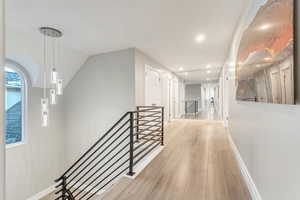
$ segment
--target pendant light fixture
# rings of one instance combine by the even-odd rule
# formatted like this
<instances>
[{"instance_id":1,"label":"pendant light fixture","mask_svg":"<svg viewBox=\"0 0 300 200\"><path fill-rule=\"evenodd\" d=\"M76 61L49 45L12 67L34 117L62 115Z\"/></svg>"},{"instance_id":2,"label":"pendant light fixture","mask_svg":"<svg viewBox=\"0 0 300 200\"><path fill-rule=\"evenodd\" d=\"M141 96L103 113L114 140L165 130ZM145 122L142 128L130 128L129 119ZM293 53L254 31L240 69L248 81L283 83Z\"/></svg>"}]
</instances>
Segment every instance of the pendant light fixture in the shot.
<instances>
[{"instance_id":1,"label":"pendant light fixture","mask_svg":"<svg viewBox=\"0 0 300 200\"><path fill-rule=\"evenodd\" d=\"M38 30L43 34L44 40L43 44L44 48L44 55L43 61L44 59L43 74L43 96L41 99L41 111L42 123L42 127L47 127L49 123L49 103L54 106L57 102L57 95L62 95L63 91L63 81L59 74L57 70L59 61L58 59L58 44L57 46L58 39L62 37L62 32L54 28L48 27L42 27ZM48 99L47 92L48 87L49 89L49 97ZM50 83L49 88L47 85L48 79ZM47 73L50 72L50 74Z\"/></svg>"}]
</instances>

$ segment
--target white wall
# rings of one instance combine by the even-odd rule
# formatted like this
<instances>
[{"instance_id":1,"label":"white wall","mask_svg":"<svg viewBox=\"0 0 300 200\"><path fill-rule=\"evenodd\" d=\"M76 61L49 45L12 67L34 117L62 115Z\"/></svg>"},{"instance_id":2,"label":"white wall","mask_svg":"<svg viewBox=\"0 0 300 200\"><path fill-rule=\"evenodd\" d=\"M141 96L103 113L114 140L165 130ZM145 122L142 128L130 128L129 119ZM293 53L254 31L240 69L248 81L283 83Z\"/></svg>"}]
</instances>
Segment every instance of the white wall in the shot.
<instances>
[{"instance_id":1,"label":"white wall","mask_svg":"<svg viewBox=\"0 0 300 200\"><path fill-rule=\"evenodd\" d=\"M25 132L25 144L6 149L6 176L7 180L6 189L7 196L6 200L23 200L37 193L54 184L53 180L59 176L65 168L64 151L64 146L63 119L62 110L63 106L61 101L54 107L50 109L50 126L46 128L41 128L40 115L40 99L42 95L42 91L39 87L41 86L41 72L43 60L42 51L42 36L37 29L31 34L6 26L5 51L7 52L5 57L17 62L25 68L31 83L28 90L28 98L27 129ZM72 76L85 60L87 56L80 52L73 50L62 45L62 51L63 61L58 69L64 79L66 85ZM1 182L0 185L0 199L3 200L1 189ZM4 43L0 38L0 45ZM0 174L0 180L3 180ZM0 52L4 52L1 48ZM1 72L0 77L3 77Z\"/></svg>"},{"instance_id":2,"label":"white wall","mask_svg":"<svg viewBox=\"0 0 300 200\"><path fill-rule=\"evenodd\" d=\"M6 187L7 196L6 200L23 200L45 189L54 184L54 180L61 174L64 167L63 131L62 129L63 125L62 110L63 107L61 99L58 104L50 109L50 125L46 128L42 128L40 120L40 99L42 95L42 89L29 87L28 94L27 128L25 131L25 143L14 147L6 148L6 177L7 183Z\"/></svg>"},{"instance_id":3,"label":"white wall","mask_svg":"<svg viewBox=\"0 0 300 200\"><path fill-rule=\"evenodd\" d=\"M65 133L65 142L67 163L68 167L98 139L126 112L135 108L135 100L134 96L135 90L134 63L134 49L127 49L114 52L101 54L90 57L77 73L66 88L64 94L64 103Z\"/></svg>"},{"instance_id":4,"label":"white wall","mask_svg":"<svg viewBox=\"0 0 300 200\"><path fill-rule=\"evenodd\" d=\"M298 154L300 151L300 125L299 121L300 117L300 105L281 105L250 102L237 102L235 99L235 83L234 76L228 78L224 86L228 85L228 96L229 128L234 141L237 146L246 165L263 199L266 200L300 199L300 192L299 188L300 182L300 173L299 169L300 163L300 158ZM248 23L248 18L244 18L238 29L234 39L230 55L228 59L228 63L235 61L242 31L244 26ZM253 12L258 1L254 0L252 6L248 9ZM299 103L299 79L296 85L297 87L298 101ZM300 70L296 70L296 78L300 77ZM229 66L225 66L227 71L226 73L230 71ZM296 59L299 64L299 52ZM299 17L297 17L298 24L300 22ZM298 5L297 14L300 9Z\"/></svg>"},{"instance_id":5,"label":"white wall","mask_svg":"<svg viewBox=\"0 0 300 200\"><path fill-rule=\"evenodd\" d=\"M4 122L4 106L5 108L4 101L5 97L4 96L4 85L5 84L0 84L0 114L1 112L0 119L0 199L5 200L5 149L5 141ZM4 60L5 56L4 35L4 26L5 28L4 21L4 0L0 0L0 83L4 83Z\"/></svg>"},{"instance_id":6,"label":"white wall","mask_svg":"<svg viewBox=\"0 0 300 200\"><path fill-rule=\"evenodd\" d=\"M38 87L42 86L41 73L43 58L43 50L43 38L36 27L31 33L18 30L7 25L6 27L5 49L6 53L5 57L21 64L25 69L31 82L28 92L28 101L27 130L25 131L26 143L16 147L6 149L6 176L7 180L6 189L7 196L6 200L22 200L27 198L54 184L53 180L58 177L65 167L63 144L64 137L62 129L63 125L62 110L62 101L54 107L50 109L50 126L46 128L41 127L40 118L40 99L42 95L42 91ZM64 79L64 84L67 84L72 77L88 56L82 53L65 46L62 40L61 47L61 55L63 59L58 68L58 70ZM1 182L5 179L1 177L2 165L0 165L0 200L4 199L2 189ZM0 32L0 52L3 53L3 48L4 40L2 40L2 29ZM0 148L3 134L0 130ZM0 149L0 163L5 163L1 161L3 155ZM2 129L2 121L0 116L0 126ZM1 71L0 76L1 81L3 76ZM0 9L2 12L2 4L0 4ZM3 66L1 60L0 66ZM2 20L0 26L2 28ZM1 110L4 107L0 106Z\"/></svg>"}]
</instances>

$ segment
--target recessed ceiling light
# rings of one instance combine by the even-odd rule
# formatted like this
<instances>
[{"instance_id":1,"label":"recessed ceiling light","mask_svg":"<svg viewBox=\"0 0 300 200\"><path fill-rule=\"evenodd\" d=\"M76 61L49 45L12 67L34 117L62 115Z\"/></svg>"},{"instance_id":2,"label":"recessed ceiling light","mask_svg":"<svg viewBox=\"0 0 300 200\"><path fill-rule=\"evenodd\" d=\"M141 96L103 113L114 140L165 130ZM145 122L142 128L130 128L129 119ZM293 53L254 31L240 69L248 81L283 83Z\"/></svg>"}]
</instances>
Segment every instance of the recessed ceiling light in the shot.
<instances>
[{"instance_id":1,"label":"recessed ceiling light","mask_svg":"<svg viewBox=\"0 0 300 200\"><path fill-rule=\"evenodd\" d=\"M231 67L235 66L236 63L232 61L233 62L229 62L229 66L233 66Z\"/></svg>"},{"instance_id":2,"label":"recessed ceiling light","mask_svg":"<svg viewBox=\"0 0 300 200\"><path fill-rule=\"evenodd\" d=\"M196 41L199 43L203 42L206 38L207 37L203 34L199 34L196 38Z\"/></svg>"},{"instance_id":3,"label":"recessed ceiling light","mask_svg":"<svg viewBox=\"0 0 300 200\"><path fill-rule=\"evenodd\" d=\"M267 61L271 61L273 59L270 57L265 57L264 60Z\"/></svg>"},{"instance_id":4,"label":"recessed ceiling light","mask_svg":"<svg viewBox=\"0 0 300 200\"><path fill-rule=\"evenodd\" d=\"M207 68L211 68L211 65L208 64L206 67Z\"/></svg>"},{"instance_id":5,"label":"recessed ceiling light","mask_svg":"<svg viewBox=\"0 0 300 200\"><path fill-rule=\"evenodd\" d=\"M260 25L260 30L266 30L270 28L270 24L265 24L261 26Z\"/></svg>"},{"instance_id":6,"label":"recessed ceiling light","mask_svg":"<svg viewBox=\"0 0 300 200\"><path fill-rule=\"evenodd\" d=\"M212 72L209 70L206 72L209 74Z\"/></svg>"},{"instance_id":7,"label":"recessed ceiling light","mask_svg":"<svg viewBox=\"0 0 300 200\"><path fill-rule=\"evenodd\" d=\"M188 74L188 72L185 72L184 75L187 76Z\"/></svg>"},{"instance_id":8,"label":"recessed ceiling light","mask_svg":"<svg viewBox=\"0 0 300 200\"><path fill-rule=\"evenodd\" d=\"M181 67L180 66L179 71L183 71L183 67Z\"/></svg>"}]
</instances>

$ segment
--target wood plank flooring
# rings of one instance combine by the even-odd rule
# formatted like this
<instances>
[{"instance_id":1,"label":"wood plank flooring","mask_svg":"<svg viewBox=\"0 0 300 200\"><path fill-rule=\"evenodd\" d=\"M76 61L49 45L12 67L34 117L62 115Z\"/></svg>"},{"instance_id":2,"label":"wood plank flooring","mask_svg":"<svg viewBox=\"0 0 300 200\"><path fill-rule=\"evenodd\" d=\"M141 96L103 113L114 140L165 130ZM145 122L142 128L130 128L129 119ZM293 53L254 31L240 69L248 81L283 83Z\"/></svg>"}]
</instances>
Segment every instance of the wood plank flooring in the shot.
<instances>
[{"instance_id":1,"label":"wood plank flooring","mask_svg":"<svg viewBox=\"0 0 300 200\"><path fill-rule=\"evenodd\" d=\"M54 192L46 196L39 200L55 200L58 196L57 194L56 196ZM95 196L89 200L100 200L101 198L102 197L95 195L97 196Z\"/></svg>"},{"instance_id":2,"label":"wood plank flooring","mask_svg":"<svg viewBox=\"0 0 300 200\"><path fill-rule=\"evenodd\" d=\"M143 171L136 179L132 180L125 178L121 179L104 197L105 200L251 200L250 196L239 170L232 150L229 143L227 132L221 123L211 122L203 122L195 120L177 120L169 124L166 130L166 145L164 149Z\"/></svg>"}]
</instances>

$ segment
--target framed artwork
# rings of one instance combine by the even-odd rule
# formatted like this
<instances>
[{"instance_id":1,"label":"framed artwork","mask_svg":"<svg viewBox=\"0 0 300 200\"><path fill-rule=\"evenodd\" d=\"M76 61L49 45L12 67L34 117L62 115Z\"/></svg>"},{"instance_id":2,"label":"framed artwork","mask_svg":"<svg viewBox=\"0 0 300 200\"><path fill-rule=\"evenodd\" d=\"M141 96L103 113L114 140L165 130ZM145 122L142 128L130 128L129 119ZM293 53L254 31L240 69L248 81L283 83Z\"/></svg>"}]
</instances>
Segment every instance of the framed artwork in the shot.
<instances>
[{"instance_id":1,"label":"framed artwork","mask_svg":"<svg viewBox=\"0 0 300 200\"><path fill-rule=\"evenodd\" d=\"M251 18L250 22L243 32L238 52L236 68L236 99L242 101L248 101L263 102L281 104L295 104L294 85L294 4L294 0L261 0L260 6L255 14Z\"/></svg>"}]
</instances>

